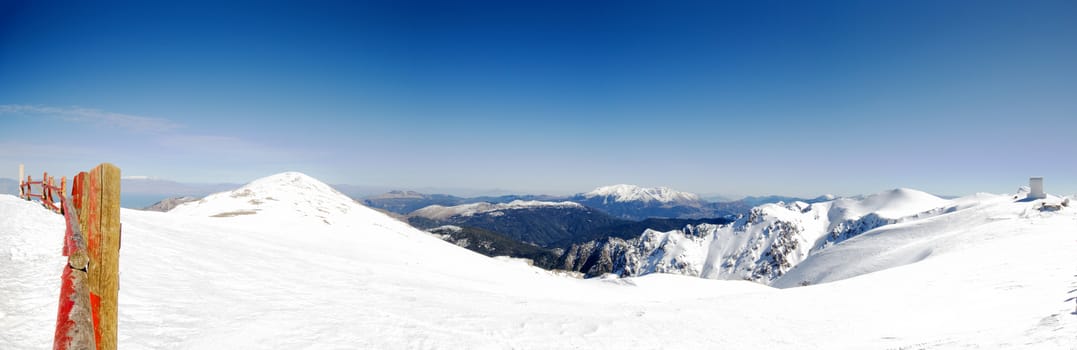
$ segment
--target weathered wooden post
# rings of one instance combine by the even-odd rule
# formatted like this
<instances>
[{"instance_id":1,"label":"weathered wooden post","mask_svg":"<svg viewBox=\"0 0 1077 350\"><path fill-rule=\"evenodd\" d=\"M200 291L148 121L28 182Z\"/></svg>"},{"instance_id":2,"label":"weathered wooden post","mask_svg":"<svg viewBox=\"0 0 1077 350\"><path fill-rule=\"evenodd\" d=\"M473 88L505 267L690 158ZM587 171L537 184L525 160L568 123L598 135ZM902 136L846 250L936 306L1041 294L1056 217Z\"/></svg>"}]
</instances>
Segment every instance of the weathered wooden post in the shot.
<instances>
[{"instance_id":1,"label":"weathered wooden post","mask_svg":"<svg viewBox=\"0 0 1077 350\"><path fill-rule=\"evenodd\" d=\"M18 178L17 178L20 183L19 186L19 196L20 198L24 198L24 192L23 187L21 182L25 179L24 166L25 165L21 164L19 166L19 174Z\"/></svg>"},{"instance_id":2,"label":"weathered wooden post","mask_svg":"<svg viewBox=\"0 0 1077 350\"><path fill-rule=\"evenodd\" d=\"M46 171L44 172L41 186L41 196L42 204L47 208L51 210L54 203L50 189L52 187L53 183L52 177L48 176Z\"/></svg>"},{"instance_id":3,"label":"weathered wooden post","mask_svg":"<svg viewBox=\"0 0 1077 350\"><path fill-rule=\"evenodd\" d=\"M27 174L25 186L26 185L24 200L31 200L32 190L32 180L30 175L28 175Z\"/></svg>"},{"instance_id":4,"label":"weathered wooden post","mask_svg":"<svg viewBox=\"0 0 1077 350\"><path fill-rule=\"evenodd\" d=\"M81 196L73 198L79 206L77 210L80 226L84 228L90 260L88 274L96 335L97 350L113 350L117 348L117 302L119 283L118 262L120 242L120 169L110 163L102 163L88 173L80 173L76 178L76 182L82 181Z\"/></svg>"},{"instance_id":5,"label":"weathered wooden post","mask_svg":"<svg viewBox=\"0 0 1077 350\"><path fill-rule=\"evenodd\" d=\"M68 208L68 206L64 203L71 202L70 196L66 195L67 186L66 177L62 177L61 180L60 191L59 191L61 198L61 212L60 210L61 215L65 215L65 213Z\"/></svg>"}]
</instances>

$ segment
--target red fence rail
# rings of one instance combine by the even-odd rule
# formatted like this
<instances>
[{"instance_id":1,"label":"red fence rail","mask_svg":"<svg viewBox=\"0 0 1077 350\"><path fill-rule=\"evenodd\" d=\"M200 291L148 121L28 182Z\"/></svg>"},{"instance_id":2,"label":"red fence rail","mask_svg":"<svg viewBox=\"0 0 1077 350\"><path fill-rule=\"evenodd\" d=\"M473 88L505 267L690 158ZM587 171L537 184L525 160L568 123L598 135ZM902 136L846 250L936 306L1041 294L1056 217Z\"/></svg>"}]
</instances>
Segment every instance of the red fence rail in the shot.
<instances>
[{"instance_id":1,"label":"red fence rail","mask_svg":"<svg viewBox=\"0 0 1077 350\"><path fill-rule=\"evenodd\" d=\"M60 185L57 186L54 177L50 177L47 172L44 172L41 181L33 181L31 176L28 176L24 179L20 180L20 193L24 199L28 200L37 199L47 208L55 212L62 214L64 213L64 206L66 187L66 177L61 177ZM41 191L38 195L34 193L35 186Z\"/></svg>"},{"instance_id":2,"label":"red fence rail","mask_svg":"<svg viewBox=\"0 0 1077 350\"><path fill-rule=\"evenodd\" d=\"M111 164L104 163L87 172L82 172L73 178L70 195L66 195L67 187L66 177L62 177L58 186L54 178L45 173L40 181L34 181L30 176L20 180L20 197L29 200L38 200L47 208L64 216L66 222L64 238L63 255L68 257L68 264L63 271L54 341L54 350L115 350L117 346L117 331L118 264L120 240L120 169ZM20 165L20 179L24 168ZM40 193L34 193L35 188L40 189Z\"/></svg>"}]
</instances>

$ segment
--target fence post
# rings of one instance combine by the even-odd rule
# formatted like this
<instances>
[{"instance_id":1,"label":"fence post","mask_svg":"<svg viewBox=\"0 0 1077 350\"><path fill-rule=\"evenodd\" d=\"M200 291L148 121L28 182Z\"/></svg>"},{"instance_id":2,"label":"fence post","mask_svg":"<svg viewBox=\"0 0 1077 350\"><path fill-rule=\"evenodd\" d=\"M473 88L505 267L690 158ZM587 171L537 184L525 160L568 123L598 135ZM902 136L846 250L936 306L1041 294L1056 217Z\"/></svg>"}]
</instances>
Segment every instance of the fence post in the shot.
<instances>
[{"instance_id":1,"label":"fence post","mask_svg":"<svg viewBox=\"0 0 1077 350\"><path fill-rule=\"evenodd\" d=\"M51 210L54 202L52 196L51 190L52 181L52 177L48 176L46 171L43 176L41 187L42 200L42 204L47 208Z\"/></svg>"},{"instance_id":2,"label":"fence post","mask_svg":"<svg viewBox=\"0 0 1077 350\"><path fill-rule=\"evenodd\" d=\"M19 183L19 197L23 199L24 192L22 184L22 181L25 179L24 166L25 165L21 164L19 166L19 175L17 179L18 179Z\"/></svg>"},{"instance_id":3,"label":"fence post","mask_svg":"<svg viewBox=\"0 0 1077 350\"><path fill-rule=\"evenodd\" d=\"M102 163L89 172L88 176L84 176L83 197L81 201L82 208L77 209L80 221L87 229L88 247L90 258L90 263L88 272L92 303L94 307L94 319L98 350L114 350L117 346L117 302L119 283L118 264L120 241L120 169L110 163Z\"/></svg>"}]
</instances>

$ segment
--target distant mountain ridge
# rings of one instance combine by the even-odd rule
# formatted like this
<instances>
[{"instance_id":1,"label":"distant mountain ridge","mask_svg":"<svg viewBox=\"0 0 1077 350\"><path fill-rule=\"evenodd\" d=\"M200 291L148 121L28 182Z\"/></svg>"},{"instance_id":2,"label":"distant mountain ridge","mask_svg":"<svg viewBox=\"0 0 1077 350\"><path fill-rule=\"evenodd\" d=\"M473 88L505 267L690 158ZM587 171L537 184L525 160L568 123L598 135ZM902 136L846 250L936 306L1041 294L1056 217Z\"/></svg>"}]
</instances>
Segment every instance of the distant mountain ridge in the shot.
<instances>
[{"instance_id":1,"label":"distant mountain ridge","mask_svg":"<svg viewBox=\"0 0 1077 350\"><path fill-rule=\"evenodd\" d=\"M539 208L570 209L582 209L583 206L574 202L555 202L533 201L515 200L508 203L497 203L481 202L447 207L439 205L432 205L412 212L411 215L436 220L441 220L448 219L455 216L471 216L488 213L496 213L492 215L503 215L502 211L509 210L534 209Z\"/></svg>"},{"instance_id":2,"label":"distant mountain ridge","mask_svg":"<svg viewBox=\"0 0 1077 350\"><path fill-rule=\"evenodd\" d=\"M518 200L560 202L569 201L600 210L615 217L636 221L651 218L671 218L694 219L734 216L745 213L753 207L764 203L801 201L812 203L835 199L829 195L810 199L783 196L747 197L735 201L711 202L703 199L697 194L675 190L667 187L656 187L650 188L632 185L621 184L598 187L591 191L568 196L532 195L509 195L493 197L473 197L469 198L440 194L426 194L414 191L405 191L399 190L362 198L361 202L368 206L406 215L428 206L435 205L446 207L484 202L489 203L506 203Z\"/></svg>"},{"instance_id":3,"label":"distant mountain ridge","mask_svg":"<svg viewBox=\"0 0 1077 350\"><path fill-rule=\"evenodd\" d=\"M650 218L638 221L615 217L601 210L569 201L560 202L523 201L518 200L508 203L476 203L447 207L435 205L412 212L409 216L409 223L424 230L445 225L480 228L501 234L521 242L528 243L550 248L565 247L581 242L610 237L634 237L647 228L665 230L681 228L687 225L707 223L727 223L731 220L722 218L694 219Z\"/></svg>"},{"instance_id":4,"label":"distant mountain ridge","mask_svg":"<svg viewBox=\"0 0 1077 350\"><path fill-rule=\"evenodd\" d=\"M603 227L624 222L596 209L569 202L531 202L517 201L517 205L481 203L469 204L452 207L433 206L415 211L409 218L409 223L420 229L428 229L446 225L480 228L499 233L517 241L547 247L556 242L571 241L577 235Z\"/></svg>"},{"instance_id":5,"label":"distant mountain ridge","mask_svg":"<svg viewBox=\"0 0 1077 350\"><path fill-rule=\"evenodd\" d=\"M640 220L648 218L700 218L723 215L714 212L707 207L705 202L696 194L678 191L665 187L648 188L631 185L616 185L599 187L592 191L571 196L568 200L601 210L618 218L632 220Z\"/></svg>"},{"instance_id":6,"label":"distant mountain ridge","mask_svg":"<svg viewBox=\"0 0 1077 350\"><path fill-rule=\"evenodd\" d=\"M480 203L506 203L518 200L529 201L557 201L559 197L540 195L516 195L471 197L467 198L443 194L426 194L414 191L395 190L386 193L360 198L361 203L369 207L387 210L396 213L405 215L417 210L433 205L445 206L445 207L465 204Z\"/></svg>"},{"instance_id":7,"label":"distant mountain ridge","mask_svg":"<svg viewBox=\"0 0 1077 350\"><path fill-rule=\"evenodd\" d=\"M578 196L589 199L598 197L607 202L611 201L616 202L647 202L693 204L701 201L699 196L692 193L677 191L667 187L663 187L647 188L634 185L618 184L619 185L603 186L595 189L589 192L578 195Z\"/></svg>"},{"instance_id":8,"label":"distant mountain ridge","mask_svg":"<svg viewBox=\"0 0 1077 350\"><path fill-rule=\"evenodd\" d=\"M14 179L4 178L0 178L0 194L5 194L18 195L18 189L19 181Z\"/></svg>"},{"instance_id":9,"label":"distant mountain ridge","mask_svg":"<svg viewBox=\"0 0 1077 350\"><path fill-rule=\"evenodd\" d=\"M181 197L173 197L162 200L154 204L147 207L140 209L142 210L151 211L166 212L171 210L177 206L185 203L199 200L199 198L187 196L183 196Z\"/></svg>"}]
</instances>

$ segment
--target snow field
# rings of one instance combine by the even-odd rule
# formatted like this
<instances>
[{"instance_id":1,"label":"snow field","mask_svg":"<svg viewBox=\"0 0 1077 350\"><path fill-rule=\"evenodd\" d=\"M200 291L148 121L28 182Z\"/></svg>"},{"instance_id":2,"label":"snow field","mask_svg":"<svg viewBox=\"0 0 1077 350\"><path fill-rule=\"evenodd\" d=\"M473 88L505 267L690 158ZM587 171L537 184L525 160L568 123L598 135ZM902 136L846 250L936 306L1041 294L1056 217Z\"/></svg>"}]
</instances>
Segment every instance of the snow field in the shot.
<instances>
[{"instance_id":1,"label":"snow field","mask_svg":"<svg viewBox=\"0 0 1077 350\"><path fill-rule=\"evenodd\" d=\"M171 213L123 210L119 342L122 349L305 349L366 348L392 349L473 348L483 349L660 348L777 348L781 349L1022 348L1073 349L1077 343L1077 316L1072 298L1077 287L1077 212L1071 208L1051 213L1027 210L1034 203L1017 203L993 196L954 202L963 209L884 227L826 249L834 256L814 264L812 256L791 272L820 275L831 269L832 282L781 290L747 281L726 281L657 274L637 278L576 280L505 259L491 259L442 241L332 192L320 190L320 182L292 172L263 179L243 188ZM58 215L11 196L0 196L0 349L40 349L51 345L59 283L63 221ZM254 214L212 216L244 209Z\"/></svg>"}]
</instances>

